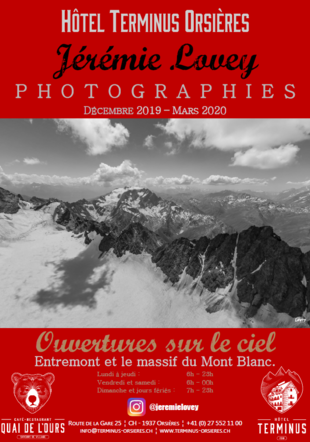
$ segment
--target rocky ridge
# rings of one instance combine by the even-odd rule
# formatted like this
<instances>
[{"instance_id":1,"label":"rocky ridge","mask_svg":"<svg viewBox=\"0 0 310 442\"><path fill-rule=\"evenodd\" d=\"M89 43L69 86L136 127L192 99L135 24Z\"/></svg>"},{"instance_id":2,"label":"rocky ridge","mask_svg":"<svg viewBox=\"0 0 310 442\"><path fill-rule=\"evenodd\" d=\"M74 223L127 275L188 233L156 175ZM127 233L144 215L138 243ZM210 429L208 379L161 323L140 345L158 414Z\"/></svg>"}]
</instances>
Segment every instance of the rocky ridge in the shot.
<instances>
[{"instance_id":1,"label":"rocky ridge","mask_svg":"<svg viewBox=\"0 0 310 442\"><path fill-rule=\"evenodd\" d=\"M115 255L119 257L123 256L127 252L134 254L148 253L152 256L158 248L163 245L163 240L155 233L138 223L133 223L126 229L118 236L112 233L107 233L102 240L99 246L99 250L102 252L106 252L112 249Z\"/></svg>"},{"instance_id":2,"label":"rocky ridge","mask_svg":"<svg viewBox=\"0 0 310 442\"><path fill-rule=\"evenodd\" d=\"M102 201L102 197L93 202L93 207L101 203L102 215L97 210L96 220L91 209L85 207L90 203L84 200L74 203L59 203L53 216L56 223L77 235L84 235L86 245L92 241L92 232L96 232L102 238L98 249L103 253L113 251L116 256L120 257L127 253L137 254L148 253L152 258L153 263L165 274L168 282L177 285L185 281L189 291L194 289L212 294L220 292L223 298L230 293L235 293L238 300L247 310L247 316L254 316L262 305L270 304L278 313L286 313L293 317L299 317L310 311L310 252L304 253L298 248L290 246L278 236L270 226L252 226L238 233L220 233L212 237L204 236L198 239L190 239L182 236L172 239L162 233L162 229L158 227L157 218L151 222L153 216L147 216L149 211L163 215L164 222L160 226L177 224L178 217L188 219L184 213L190 213L173 203L162 200L153 193L144 189L128 189L123 192L115 191ZM22 196L0 189L0 212L14 214L25 205L35 211L56 200L45 200L34 198L27 201ZM183 221L175 231L182 231ZM128 213L128 218L123 218L124 212ZM117 224L123 225L121 229Z\"/></svg>"},{"instance_id":3,"label":"rocky ridge","mask_svg":"<svg viewBox=\"0 0 310 442\"><path fill-rule=\"evenodd\" d=\"M56 221L74 231L79 228L79 225L86 225L89 220L99 224L103 222L114 230L119 234L126 229L133 223L139 223L150 230L158 234L163 240L168 241L180 236L199 237L203 234L211 237L223 232L233 232L233 229L221 221L219 221L213 216L202 214L198 214L184 209L180 206L171 201L162 199L148 189L142 188L124 188L120 189L116 189L106 195L90 201L82 200L72 203L63 203L58 207Z\"/></svg>"},{"instance_id":4,"label":"rocky ridge","mask_svg":"<svg viewBox=\"0 0 310 442\"><path fill-rule=\"evenodd\" d=\"M269 304L279 313L286 313L293 317L303 316L306 311L310 311L310 252L303 254L300 249L289 246L276 235L271 227L257 227L253 226L239 234L220 234L212 239L205 237L192 241L186 238L180 238L168 243L161 244L161 238L137 223L132 225L117 238L103 238L100 245L100 251L106 251L113 249L116 256L121 256L128 251L135 254L146 252L152 255L152 260L164 273L172 284L178 284L186 274L190 277L189 286L194 287L199 284L201 293L206 290L210 293L222 292L226 294L235 290L239 302L246 306L248 316L254 316L259 308L263 305Z\"/></svg>"},{"instance_id":5,"label":"rocky ridge","mask_svg":"<svg viewBox=\"0 0 310 442\"><path fill-rule=\"evenodd\" d=\"M20 202L22 199L21 195L16 195L6 190L7 189L0 188L0 213L12 214L17 213L20 208Z\"/></svg>"}]
</instances>

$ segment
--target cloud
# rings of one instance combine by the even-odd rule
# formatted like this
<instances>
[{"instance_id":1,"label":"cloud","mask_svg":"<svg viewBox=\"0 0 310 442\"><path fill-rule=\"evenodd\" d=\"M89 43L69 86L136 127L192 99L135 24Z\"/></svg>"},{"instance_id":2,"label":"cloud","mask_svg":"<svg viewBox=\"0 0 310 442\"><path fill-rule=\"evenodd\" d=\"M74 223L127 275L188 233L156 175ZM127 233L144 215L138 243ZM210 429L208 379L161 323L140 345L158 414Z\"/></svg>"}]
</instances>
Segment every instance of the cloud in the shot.
<instances>
[{"instance_id":1,"label":"cloud","mask_svg":"<svg viewBox=\"0 0 310 442\"><path fill-rule=\"evenodd\" d=\"M295 161L296 156L299 150L300 150L298 146L292 144L287 144L277 148L273 148L259 149L254 147L248 150L244 151L236 152L233 157L231 166L245 166L253 168L262 169L273 169L287 166Z\"/></svg>"},{"instance_id":2,"label":"cloud","mask_svg":"<svg viewBox=\"0 0 310 442\"><path fill-rule=\"evenodd\" d=\"M150 151L154 146L154 141L153 141L155 137L154 135L148 135L145 139L143 145L144 146L148 148Z\"/></svg>"},{"instance_id":3,"label":"cloud","mask_svg":"<svg viewBox=\"0 0 310 442\"><path fill-rule=\"evenodd\" d=\"M301 141L310 138L310 119L209 119L170 119L166 125L157 124L166 134L171 135L180 141L189 140L191 145L195 147L206 148L215 147L225 151L238 150L255 146L278 146L284 144Z\"/></svg>"},{"instance_id":4,"label":"cloud","mask_svg":"<svg viewBox=\"0 0 310 442\"><path fill-rule=\"evenodd\" d=\"M155 186L177 186L184 185L186 186L194 184L213 185L236 185L240 184L253 185L267 185L269 181L265 179L251 178L244 178L232 177L217 175L212 175L202 181L198 178L194 178L194 177L183 174L180 178L176 177L170 177L164 178L163 176L159 176L154 178L146 178L144 181L146 185Z\"/></svg>"},{"instance_id":5,"label":"cloud","mask_svg":"<svg viewBox=\"0 0 310 442\"><path fill-rule=\"evenodd\" d=\"M217 175L212 175L202 181L202 184L209 185L236 185L241 184L254 185L267 185L268 181L262 179L252 178L244 178L232 177Z\"/></svg>"},{"instance_id":6,"label":"cloud","mask_svg":"<svg viewBox=\"0 0 310 442\"><path fill-rule=\"evenodd\" d=\"M42 165L46 165L47 163L46 161L42 161L37 158L34 157L30 158L27 157L22 160L22 161L18 159L13 160L13 161L6 164L7 166L11 166L15 164L21 163L21 162L25 164L26 165L37 165L41 164Z\"/></svg>"},{"instance_id":7,"label":"cloud","mask_svg":"<svg viewBox=\"0 0 310 442\"><path fill-rule=\"evenodd\" d=\"M110 166L104 163L100 164L98 169L88 178L83 178L84 182L89 183L98 183L111 184L117 183L118 185L133 184L139 181L143 177L144 172L140 170L128 160L124 160L119 166Z\"/></svg>"},{"instance_id":8,"label":"cloud","mask_svg":"<svg viewBox=\"0 0 310 442\"><path fill-rule=\"evenodd\" d=\"M310 180L306 180L306 181L295 182L289 181L286 183L292 185L305 186L309 186L310 184Z\"/></svg>"},{"instance_id":9,"label":"cloud","mask_svg":"<svg viewBox=\"0 0 310 442\"><path fill-rule=\"evenodd\" d=\"M173 186L186 185L197 184L201 183L199 178L194 178L194 177L183 174L179 179L178 177L164 178L163 176L159 176L154 178L149 178L145 179L145 181L146 185L159 186Z\"/></svg>"},{"instance_id":10,"label":"cloud","mask_svg":"<svg viewBox=\"0 0 310 442\"><path fill-rule=\"evenodd\" d=\"M107 153L114 147L122 147L127 144L129 136L129 132L121 123L116 123L113 125L109 119L55 119L56 124L59 131L71 134L73 138L81 141L87 145L87 153L90 155L98 155Z\"/></svg>"},{"instance_id":11,"label":"cloud","mask_svg":"<svg viewBox=\"0 0 310 442\"><path fill-rule=\"evenodd\" d=\"M18 159L16 159L6 164L6 166L11 166L15 164L20 163L20 160Z\"/></svg>"},{"instance_id":12,"label":"cloud","mask_svg":"<svg viewBox=\"0 0 310 442\"><path fill-rule=\"evenodd\" d=\"M165 125L161 124L156 125L168 136L173 136L179 143L186 142L193 148L206 149L211 149L216 148L223 151L235 151L236 153L233 158L233 165L239 165L255 167L255 163L254 158L258 158L257 167L266 169L287 166L296 158L298 148L293 144L310 138L310 119L191 119L170 119ZM245 153L250 150L248 157ZM276 146L280 150L275 150ZM266 152L261 155L261 151Z\"/></svg>"},{"instance_id":13,"label":"cloud","mask_svg":"<svg viewBox=\"0 0 310 442\"><path fill-rule=\"evenodd\" d=\"M171 141L166 141L164 144L165 147L168 148L168 152L167 150L166 155L170 155L169 156L177 154L179 151L179 149L176 145L175 147Z\"/></svg>"},{"instance_id":14,"label":"cloud","mask_svg":"<svg viewBox=\"0 0 310 442\"><path fill-rule=\"evenodd\" d=\"M26 174L22 173L6 174L0 166L0 184L18 186L35 183L40 184L72 186L91 185L97 185L101 186L110 185L120 186L125 185L132 185L137 183L143 176L144 172L140 170L128 160L124 160L119 166L110 166L104 163L101 163L96 171L92 175L84 177L73 177L53 175L48 175Z\"/></svg>"},{"instance_id":15,"label":"cloud","mask_svg":"<svg viewBox=\"0 0 310 442\"><path fill-rule=\"evenodd\" d=\"M23 159L23 163L27 165L32 165L47 164L46 162L42 161L41 161L37 158L33 157L31 158L27 158L27 157ZM16 162L19 162L19 160L16 160Z\"/></svg>"}]
</instances>

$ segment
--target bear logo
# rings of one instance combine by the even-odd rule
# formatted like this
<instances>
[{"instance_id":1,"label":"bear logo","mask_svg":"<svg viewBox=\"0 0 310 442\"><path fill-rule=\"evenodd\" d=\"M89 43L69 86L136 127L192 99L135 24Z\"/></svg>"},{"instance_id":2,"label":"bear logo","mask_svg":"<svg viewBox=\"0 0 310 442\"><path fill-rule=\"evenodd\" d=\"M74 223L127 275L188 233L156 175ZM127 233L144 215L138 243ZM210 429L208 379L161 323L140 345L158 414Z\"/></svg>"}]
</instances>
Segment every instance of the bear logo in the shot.
<instances>
[{"instance_id":1,"label":"bear logo","mask_svg":"<svg viewBox=\"0 0 310 442\"><path fill-rule=\"evenodd\" d=\"M33 414L40 410L47 402L51 395L52 390L51 386L55 379L54 374L48 373L44 375L38 374L26 374L14 373L11 378L12 382L14 383L13 392L14 395L19 404L27 411Z\"/></svg>"}]
</instances>

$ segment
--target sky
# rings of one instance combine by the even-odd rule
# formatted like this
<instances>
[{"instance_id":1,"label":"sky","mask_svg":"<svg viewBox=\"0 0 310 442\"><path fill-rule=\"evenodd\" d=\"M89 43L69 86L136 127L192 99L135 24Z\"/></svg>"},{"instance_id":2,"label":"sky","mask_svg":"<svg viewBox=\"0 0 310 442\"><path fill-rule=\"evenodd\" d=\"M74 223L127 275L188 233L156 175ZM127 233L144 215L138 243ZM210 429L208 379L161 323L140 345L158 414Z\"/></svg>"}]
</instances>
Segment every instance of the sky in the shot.
<instances>
[{"instance_id":1,"label":"sky","mask_svg":"<svg viewBox=\"0 0 310 442\"><path fill-rule=\"evenodd\" d=\"M49 119L24 120L20 119L1 119L0 124L0 186L12 191L30 196L54 197L69 201L102 195L117 187L132 186L144 186L162 192L168 189L183 191L199 189L200 191L215 192L226 189L238 191L248 189L267 192L277 192L310 184L310 119L131 119Z\"/></svg>"}]
</instances>

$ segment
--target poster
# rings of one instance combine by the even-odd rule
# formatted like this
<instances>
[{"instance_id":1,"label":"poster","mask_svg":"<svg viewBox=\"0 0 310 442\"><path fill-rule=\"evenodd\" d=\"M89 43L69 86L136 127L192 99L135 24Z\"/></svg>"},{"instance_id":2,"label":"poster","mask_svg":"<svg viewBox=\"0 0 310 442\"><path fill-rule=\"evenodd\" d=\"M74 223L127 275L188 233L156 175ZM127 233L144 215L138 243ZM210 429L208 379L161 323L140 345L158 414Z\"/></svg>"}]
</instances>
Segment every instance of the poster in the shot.
<instances>
[{"instance_id":1,"label":"poster","mask_svg":"<svg viewBox=\"0 0 310 442\"><path fill-rule=\"evenodd\" d=\"M178 4L160 1L153 3L57 1L51 3L3 4L0 128L0 263L1 305L0 312L2 400L1 417L1 440L72 440L161 438L235 440L306 441L309 437L308 380L310 252L310 134L307 42L308 4L296 3L289 7L264 1L254 5L246 1Z\"/></svg>"}]
</instances>

